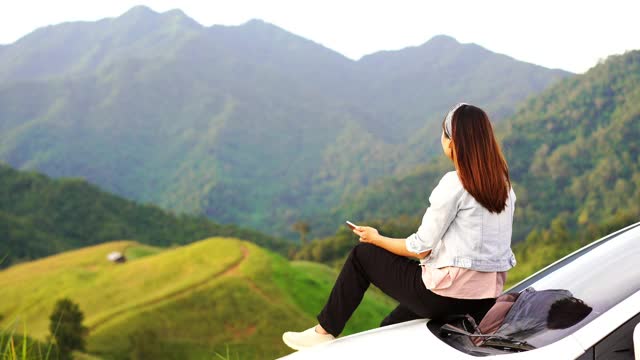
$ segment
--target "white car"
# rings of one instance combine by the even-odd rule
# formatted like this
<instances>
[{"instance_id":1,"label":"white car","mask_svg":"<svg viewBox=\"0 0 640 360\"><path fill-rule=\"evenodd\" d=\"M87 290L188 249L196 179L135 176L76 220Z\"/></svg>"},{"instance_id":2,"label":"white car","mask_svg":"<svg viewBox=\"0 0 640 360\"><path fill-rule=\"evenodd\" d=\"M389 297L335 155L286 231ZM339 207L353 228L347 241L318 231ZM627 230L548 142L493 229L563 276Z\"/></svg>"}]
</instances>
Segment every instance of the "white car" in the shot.
<instances>
[{"instance_id":1,"label":"white car","mask_svg":"<svg viewBox=\"0 0 640 360\"><path fill-rule=\"evenodd\" d=\"M282 358L287 360L304 359L465 359L483 358L507 360L514 359L569 359L592 360L640 359L640 222L608 235L576 251L548 266L512 287L506 292L519 292L530 286L537 290L554 289L566 289L593 309L587 317L571 327L558 330L545 329L524 339L529 350L523 350L521 344L497 346L474 346L466 335L444 335L439 331L442 324L428 319L419 319L383 327L339 338L331 342L293 353Z\"/></svg>"}]
</instances>

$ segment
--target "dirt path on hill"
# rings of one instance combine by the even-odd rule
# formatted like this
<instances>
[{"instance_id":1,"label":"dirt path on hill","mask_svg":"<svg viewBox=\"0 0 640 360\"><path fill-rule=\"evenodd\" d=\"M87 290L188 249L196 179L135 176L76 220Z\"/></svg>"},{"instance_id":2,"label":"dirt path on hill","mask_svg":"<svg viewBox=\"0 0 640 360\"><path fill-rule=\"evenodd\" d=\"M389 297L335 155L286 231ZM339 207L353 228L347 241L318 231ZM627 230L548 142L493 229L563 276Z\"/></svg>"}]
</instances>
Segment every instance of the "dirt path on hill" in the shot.
<instances>
[{"instance_id":1,"label":"dirt path on hill","mask_svg":"<svg viewBox=\"0 0 640 360\"><path fill-rule=\"evenodd\" d=\"M227 268L222 274L216 276L221 276L219 277L225 276L236 275L241 264L248 258L249 252L248 248L245 246L241 246L242 256L241 260Z\"/></svg>"},{"instance_id":2,"label":"dirt path on hill","mask_svg":"<svg viewBox=\"0 0 640 360\"><path fill-rule=\"evenodd\" d=\"M151 299L143 303L126 308L109 314L90 326L88 330L93 331L97 328L132 310L138 309L143 311L143 309L171 299L178 298L186 294L196 291L205 286L209 283L222 277L238 275L239 271L238 271L243 262L246 261L249 255L249 250L245 245L240 245L242 254L241 258L232 264L227 268L203 280L185 288L179 289L161 297ZM247 279L250 283L250 287L262 295L263 297L268 298L253 282Z\"/></svg>"},{"instance_id":3,"label":"dirt path on hill","mask_svg":"<svg viewBox=\"0 0 640 360\"><path fill-rule=\"evenodd\" d=\"M271 302L273 299L269 296L261 289L260 289L252 279L246 278L246 282L250 289L257 293L262 297ZM221 276L231 276L238 275L238 270L241 264L241 261L226 270ZM245 247L242 248L244 258L248 257L248 249Z\"/></svg>"},{"instance_id":4,"label":"dirt path on hill","mask_svg":"<svg viewBox=\"0 0 640 360\"><path fill-rule=\"evenodd\" d=\"M259 295L265 299L270 302L273 302L274 300L271 296L267 295L263 290L258 287L254 281L248 278L246 279L248 287L251 289Z\"/></svg>"}]
</instances>

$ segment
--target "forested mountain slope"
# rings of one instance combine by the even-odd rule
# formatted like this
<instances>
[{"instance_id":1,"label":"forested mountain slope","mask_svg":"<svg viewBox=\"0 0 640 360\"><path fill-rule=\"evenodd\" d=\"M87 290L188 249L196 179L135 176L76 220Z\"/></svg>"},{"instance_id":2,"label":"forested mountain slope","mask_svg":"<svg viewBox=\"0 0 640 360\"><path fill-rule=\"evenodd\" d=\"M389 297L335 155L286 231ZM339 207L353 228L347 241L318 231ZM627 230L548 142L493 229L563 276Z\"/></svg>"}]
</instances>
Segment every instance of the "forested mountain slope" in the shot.
<instances>
[{"instance_id":1,"label":"forested mountain slope","mask_svg":"<svg viewBox=\"0 0 640 360\"><path fill-rule=\"evenodd\" d=\"M40 171L55 177L81 177L117 195L179 211L202 214L222 223L233 223L296 239L290 224L311 218L341 203L344 196L382 177L407 172L428 160L438 148L434 132L447 109L460 100L481 102L501 119L515 111L516 104L569 74L522 62L472 44L461 44L449 37L438 36L417 47L373 54L355 62L318 44L256 19L242 25L203 27L179 11L157 13L145 7L137 7L119 17L92 22L76 22L44 27L1 49L0 56L0 158L15 167ZM330 234L334 227L312 227L312 234Z\"/></svg>"},{"instance_id":2,"label":"forested mountain slope","mask_svg":"<svg viewBox=\"0 0 640 360\"><path fill-rule=\"evenodd\" d=\"M0 259L4 259L0 267L5 267L15 262L38 258L75 248L116 240L133 239L147 244L165 246L186 244L210 236L233 236L248 240L285 254L291 244L287 241L234 225L220 225L201 216L177 215L156 206L139 204L105 192L81 179L51 179L39 173L18 171L0 163Z\"/></svg>"}]
</instances>

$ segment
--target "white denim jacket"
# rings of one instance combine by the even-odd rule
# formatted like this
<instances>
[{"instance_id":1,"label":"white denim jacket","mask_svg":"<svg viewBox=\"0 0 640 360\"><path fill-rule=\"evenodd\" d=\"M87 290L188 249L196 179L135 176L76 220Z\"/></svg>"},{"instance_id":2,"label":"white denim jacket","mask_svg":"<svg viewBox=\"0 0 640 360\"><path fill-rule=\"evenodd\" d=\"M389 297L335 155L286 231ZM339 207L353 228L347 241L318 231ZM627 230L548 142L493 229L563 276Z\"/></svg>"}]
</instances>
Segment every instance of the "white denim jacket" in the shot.
<instances>
[{"instance_id":1,"label":"white denim jacket","mask_svg":"<svg viewBox=\"0 0 640 360\"><path fill-rule=\"evenodd\" d=\"M432 249L431 254L421 260L421 264L436 268L455 266L484 272L506 271L516 265L516 260L511 248L512 224L516 198L515 193L511 187L505 209L499 214L491 213L465 190L455 170L444 175L429 197L430 204L425 213L418 231L405 239L406 247L409 251L417 254Z\"/></svg>"}]
</instances>

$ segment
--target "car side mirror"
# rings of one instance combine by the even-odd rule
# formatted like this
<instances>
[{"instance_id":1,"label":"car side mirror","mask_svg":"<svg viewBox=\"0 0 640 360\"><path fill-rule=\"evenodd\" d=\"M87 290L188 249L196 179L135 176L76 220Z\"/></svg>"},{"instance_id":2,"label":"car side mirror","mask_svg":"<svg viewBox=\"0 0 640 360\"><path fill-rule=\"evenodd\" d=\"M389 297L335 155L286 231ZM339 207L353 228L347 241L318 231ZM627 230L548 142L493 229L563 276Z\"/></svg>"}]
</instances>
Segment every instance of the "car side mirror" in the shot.
<instances>
[{"instance_id":1,"label":"car side mirror","mask_svg":"<svg viewBox=\"0 0 640 360\"><path fill-rule=\"evenodd\" d=\"M635 327L633 333L633 344L634 348L635 360L640 360L640 323L637 323Z\"/></svg>"}]
</instances>

